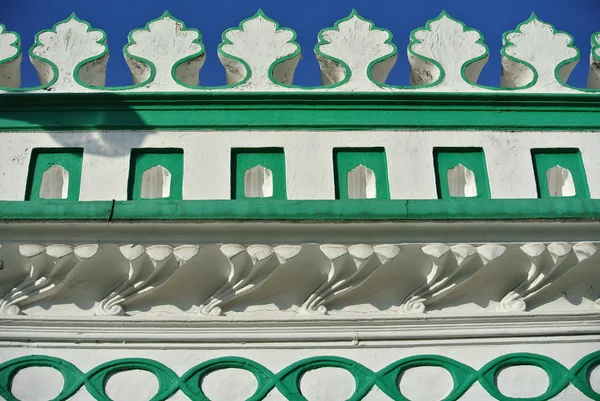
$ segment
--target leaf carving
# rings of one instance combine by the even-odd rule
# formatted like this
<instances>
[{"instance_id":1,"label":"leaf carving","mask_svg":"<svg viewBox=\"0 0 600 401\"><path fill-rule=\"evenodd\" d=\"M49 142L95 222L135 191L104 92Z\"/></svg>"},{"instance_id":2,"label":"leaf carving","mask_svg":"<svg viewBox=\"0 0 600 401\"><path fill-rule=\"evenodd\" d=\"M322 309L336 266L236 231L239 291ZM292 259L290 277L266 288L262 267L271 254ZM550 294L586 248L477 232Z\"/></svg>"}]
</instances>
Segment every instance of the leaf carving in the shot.
<instances>
[{"instance_id":1,"label":"leaf carving","mask_svg":"<svg viewBox=\"0 0 600 401\"><path fill-rule=\"evenodd\" d=\"M489 57L489 51L483 40L483 36L479 31L466 27L464 23L453 18L443 11L437 18L427 21L425 27L414 30L411 34L408 50L409 61L411 65L411 85L429 85L446 88L470 90L474 89L472 84L476 83L482 69Z\"/></svg>"},{"instance_id":2,"label":"leaf carving","mask_svg":"<svg viewBox=\"0 0 600 401\"><path fill-rule=\"evenodd\" d=\"M166 10L161 17L148 22L144 28L133 30L129 35L129 41L124 50L126 61L131 71L134 83L145 86L146 89L159 90L182 90L180 83L191 86L197 86L199 82L199 72L205 61L205 50L201 40L201 34L198 30L186 27L183 22L174 17Z\"/></svg>"},{"instance_id":3,"label":"leaf carving","mask_svg":"<svg viewBox=\"0 0 600 401\"><path fill-rule=\"evenodd\" d=\"M361 17L354 9L349 16L335 23L333 28L323 29L318 35L319 41L315 48L315 53L321 69L321 85L343 85L344 90L356 90L379 89L378 83L384 83L397 58L397 48L392 42L393 35L390 31L375 27L374 23Z\"/></svg>"},{"instance_id":4,"label":"leaf carving","mask_svg":"<svg viewBox=\"0 0 600 401\"><path fill-rule=\"evenodd\" d=\"M600 88L600 32L597 32L591 35L591 46L592 46L590 58L590 69L587 83L587 87L592 89L596 89Z\"/></svg>"},{"instance_id":5,"label":"leaf carving","mask_svg":"<svg viewBox=\"0 0 600 401\"><path fill-rule=\"evenodd\" d=\"M81 86L105 86L106 64L108 60L108 48L106 44L106 36L103 31L92 29L89 23L77 18L73 13L68 19L59 22L50 30L43 31L37 34L35 42L30 51L30 59L36 69L42 85L47 85L46 90L66 91L75 90L81 91Z\"/></svg>"},{"instance_id":6,"label":"leaf carving","mask_svg":"<svg viewBox=\"0 0 600 401\"><path fill-rule=\"evenodd\" d=\"M229 261L230 271L226 282L207 299L199 309L199 314L217 316L223 314L222 307L223 303L230 301L239 295L259 288L273 273L277 269L298 255L303 246L287 245L281 245L274 248L266 245L252 245L246 248L236 244L228 244L221 246L220 250Z\"/></svg>"},{"instance_id":7,"label":"leaf carving","mask_svg":"<svg viewBox=\"0 0 600 401\"><path fill-rule=\"evenodd\" d=\"M502 73L501 86L508 88L520 88L538 92L563 91L568 90L564 85L579 59L579 51L573 44L573 38L567 33L556 30L553 26L540 20L533 14L528 20L520 24L516 30L506 32L503 37L502 58Z\"/></svg>"},{"instance_id":8,"label":"leaf carving","mask_svg":"<svg viewBox=\"0 0 600 401\"><path fill-rule=\"evenodd\" d=\"M20 38L18 34L14 32L7 31L4 25L0 24L0 87L18 88L21 82L20 75L20 65L22 57L20 43Z\"/></svg>"},{"instance_id":9,"label":"leaf carving","mask_svg":"<svg viewBox=\"0 0 600 401\"><path fill-rule=\"evenodd\" d=\"M300 59L300 47L296 41L296 34L292 29L280 28L277 22L267 17L260 9L254 16L241 22L238 27L226 30L222 36L222 41L218 49L218 56L226 71L227 84L239 84L246 88L261 90L272 88L281 89L277 84L282 83L288 85L292 84L295 69Z\"/></svg>"}]
</instances>

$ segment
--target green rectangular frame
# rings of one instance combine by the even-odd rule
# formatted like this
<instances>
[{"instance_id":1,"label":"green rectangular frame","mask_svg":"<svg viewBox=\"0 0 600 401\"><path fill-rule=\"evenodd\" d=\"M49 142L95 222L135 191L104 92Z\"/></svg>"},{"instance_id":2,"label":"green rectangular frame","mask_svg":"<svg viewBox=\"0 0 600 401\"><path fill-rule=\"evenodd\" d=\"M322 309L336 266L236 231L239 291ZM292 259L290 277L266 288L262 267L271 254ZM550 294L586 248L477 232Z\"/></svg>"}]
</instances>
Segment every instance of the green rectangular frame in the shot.
<instances>
[{"instance_id":1,"label":"green rectangular frame","mask_svg":"<svg viewBox=\"0 0 600 401\"><path fill-rule=\"evenodd\" d=\"M546 177L546 171L554 166L558 165L569 170L572 176L576 193L573 197L580 198L588 198L590 197L587 179L581 156L579 149L571 148L540 148L531 150L533 164L536 181L538 196L540 198L551 198Z\"/></svg>"},{"instance_id":2,"label":"green rectangular frame","mask_svg":"<svg viewBox=\"0 0 600 401\"><path fill-rule=\"evenodd\" d=\"M475 199L490 199L490 189L488 176L484 153L482 148L475 147L471 148L441 148L437 147L433 149L434 165L438 198L443 199L448 199L453 198L449 192L447 171L461 164L473 172L475 177L477 192Z\"/></svg>"},{"instance_id":3,"label":"green rectangular frame","mask_svg":"<svg viewBox=\"0 0 600 401\"><path fill-rule=\"evenodd\" d=\"M139 148L131 150L128 187L128 200L141 200L141 186L143 173L147 170L155 166L160 165L171 172L171 183L169 197L159 199L164 200L182 200L183 172L183 150L179 148ZM158 199L142 199L145 201L155 201Z\"/></svg>"},{"instance_id":4,"label":"green rectangular frame","mask_svg":"<svg viewBox=\"0 0 600 401\"><path fill-rule=\"evenodd\" d=\"M374 172L376 185L376 199L390 199L387 161L384 147L375 147L371 148L333 148L335 192L336 199L349 199L348 194L348 172L357 166L362 165L370 169Z\"/></svg>"},{"instance_id":5,"label":"green rectangular frame","mask_svg":"<svg viewBox=\"0 0 600 401\"><path fill-rule=\"evenodd\" d=\"M231 199L237 199L260 200L287 200L286 180L285 157L283 148L274 147L270 148L233 148L231 152ZM273 196L268 198L260 197L246 197L244 191L244 182L245 172L249 169L258 165L270 169L273 176Z\"/></svg>"},{"instance_id":6,"label":"green rectangular frame","mask_svg":"<svg viewBox=\"0 0 600 401\"><path fill-rule=\"evenodd\" d=\"M49 201L39 197L39 195L43 174L46 170L54 165L59 165L65 169L69 175L69 180L67 198L57 201L72 200L78 200L79 198L82 171L83 155L83 148L33 148L28 171L25 200L38 200Z\"/></svg>"}]
</instances>

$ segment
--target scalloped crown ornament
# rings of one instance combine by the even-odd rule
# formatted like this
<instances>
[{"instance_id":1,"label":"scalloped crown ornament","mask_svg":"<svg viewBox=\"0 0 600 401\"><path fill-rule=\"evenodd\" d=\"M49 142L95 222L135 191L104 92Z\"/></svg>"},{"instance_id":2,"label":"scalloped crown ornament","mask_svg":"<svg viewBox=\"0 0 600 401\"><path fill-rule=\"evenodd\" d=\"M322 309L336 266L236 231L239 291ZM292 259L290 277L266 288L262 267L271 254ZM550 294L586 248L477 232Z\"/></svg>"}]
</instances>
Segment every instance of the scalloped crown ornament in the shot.
<instances>
[{"instance_id":1,"label":"scalloped crown ornament","mask_svg":"<svg viewBox=\"0 0 600 401\"><path fill-rule=\"evenodd\" d=\"M20 88L21 49L19 36L0 24L0 92L27 92L50 91L64 92L139 91L168 92L193 91L318 91L405 92L409 91L446 92L485 92L596 93L600 86L600 31L592 35L588 88L577 88L567 85L567 79L581 56L571 36L538 19L534 14L514 30L503 35L501 87L497 88L478 85L477 80L489 57L489 51L480 32L467 26L444 12L411 33L407 53L411 69L411 86L395 86L384 83L399 56L391 32L377 27L354 11L347 17L319 32L315 52L321 71L321 87L304 87L293 84L294 71L301 57L301 51L292 29L282 27L259 10L255 15L241 22L239 26L225 31L218 49L218 57L225 71L227 85L217 87L200 86L199 73L207 56L198 30L190 28L167 12L144 27L131 32L124 53L133 78L134 85L122 87L105 87L108 52L105 33L72 15L49 30L38 33L28 54L40 78L40 87Z\"/></svg>"}]
</instances>

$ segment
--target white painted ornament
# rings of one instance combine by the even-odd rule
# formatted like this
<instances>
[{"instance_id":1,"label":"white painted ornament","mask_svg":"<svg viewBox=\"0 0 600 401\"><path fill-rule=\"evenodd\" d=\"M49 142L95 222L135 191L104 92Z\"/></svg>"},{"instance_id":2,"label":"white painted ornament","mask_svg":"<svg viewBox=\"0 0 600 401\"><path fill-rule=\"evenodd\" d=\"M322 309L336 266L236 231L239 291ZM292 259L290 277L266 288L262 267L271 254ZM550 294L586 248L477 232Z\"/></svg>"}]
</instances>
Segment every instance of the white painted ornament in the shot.
<instances>
[{"instance_id":1,"label":"white painted ornament","mask_svg":"<svg viewBox=\"0 0 600 401\"><path fill-rule=\"evenodd\" d=\"M458 288L462 284L472 278L475 273L484 268L490 266L490 262L497 260L505 253L506 247L502 245L488 244L477 247L467 244L461 244L450 246L443 244L433 244L422 247L423 253L429 257L431 262L431 269L424 282L409 294L399 308L399 313L425 313L426 305L436 298Z\"/></svg>"},{"instance_id":2,"label":"white painted ornament","mask_svg":"<svg viewBox=\"0 0 600 401\"><path fill-rule=\"evenodd\" d=\"M557 30L551 25L540 20L533 14L531 18L519 25L516 30L505 33L503 38L501 88L517 88L532 92L572 92L574 91L565 85L579 58L579 52L573 43L573 37L566 33Z\"/></svg>"},{"instance_id":3,"label":"white painted ornament","mask_svg":"<svg viewBox=\"0 0 600 401\"><path fill-rule=\"evenodd\" d=\"M383 265L393 260L400 253L401 249L394 245L382 245L372 246L361 244L348 247L341 245L326 244L320 246L321 251L330 261L329 269L322 283L316 288L299 308L299 314L315 313L324 314L328 312L326 303L335 297L342 294L355 290L379 269Z\"/></svg>"},{"instance_id":4,"label":"white painted ornament","mask_svg":"<svg viewBox=\"0 0 600 401\"><path fill-rule=\"evenodd\" d=\"M174 273L183 265L191 260L199 252L199 246L185 245L175 248L165 245L155 245L147 247L132 244L120 246L119 250L128 262L128 270L126 275L118 286L107 295L98 305L96 314L103 316L125 315L125 307L127 303L147 295L160 287L170 280Z\"/></svg>"},{"instance_id":5,"label":"white painted ornament","mask_svg":"<svg viewBox=\"0 0 600 401\"><path fill-rule=\"evenodd\" d=\"M197 29L187 28L183 22L173 17L167 10L162 16L147 23L145 28L132 31L129 36L129 42L124 49L125 58L133 77L134 84L141 85L139 89L155 91L180 91L185 90L187 86L199 86L199 72L205 61L205 52L200 33Z\"/></svg>"},{"instance_id":6,"label":"white painted ornament","mask_svg":"<svg viewBox=\"0 0 600 401\"><path fill-rule=\"evenodd\" d=\"M427 22L424 28L415 29L411 34L408 50L408 56L411 67L411 86L432 86L437 91L477 91L481 88L475 86L482 69L489 59L489 51L480 32L467 27L461 22L453 18L443 11L438 17Z\"/></svg>"},{"instance_id":7,"label":"white painted ornament","mask_svg":"<svg viewBox=\"0 0 600 401\"><path fill-rule=\"evenodd\" d=\"M521 249L531 262L526 277L520 283L504 296L498 305L498 310L504 312L523 312L527 310L527 302L539 294L553 283L586 260L595 255L597 251L596 245L587 242L583 242L572 245L567 243L552 243L548 245L537 243L523 245Z\"/></svg>"},{"instance_id":8,"label":"white painted ornament","mask_svg":"<svg viewBox=\"0 0 600 401\"><path fill-rule=\"evenodd\" d=\"M208 298L204 302L199 309L199 314L217 316L223 314L222 304L231 302L241 294L258 290L263 283L272 275L274 271L298 255L303 246L283 245L274 248L266 245L253 245L246 247L234 244L228 244L220 247L221 251L229 261L230 269L226 282Z\"/></svg>"},{"instance_id":9,"label":"white painted ornament","mask_svg":"<svg viewBox=\"0 0 600 401\"><path fill-rule=\"evenodd\" d=\"M587 86L590 89L600 89L600 32L595 32L597 33L592 34L591 41L591 45L592 47L590 57L590 70L588 75Z\"/></svg>"},{"instance_id":10,"label":"white painted ornament","mask_svg":"<svg viewBox=\"0 0 600 401\"><path fill-rule=\"evenodd\" d=\"M98 244L81 245L74 248L68 245L58 244L46 246L34 244L24 244L19 246L19 251L28 261L25 270L25 278L0 299L0 313L14 315L20 314L23 307L48 298L62 290L70 281L74 273L86 262L95 256L99 248Z\"/></svg>"},{"instance_id":11,"label":"white painted ornament","mask_svg":"<svg viewBox=\"0 0 600 401\"><path fill-rule=\"evenodd\" d=\"M300 47L296 41L296 34L292 29L280 28L277 22L267 17L260 9L254 16L241 22L238 27L229 29L223 33L223 40L218 49L218 56L226 71L226 81L228 85L234 85L239 90L286 90L279 83L286 85L292 85L295 69L301 57Z\"/></svg>"},{"instance_id":12,"label":"white painted ornament","mask_svg":"<svg viewBox=\"0 0 600 401\"><path fill-rule=\"evenodd\" d=\"M0 24L0 87L17 88L21 85L21 79L20 66L22 58L19 35L14 32L8 31L4 25Z\"/></svg>"},{"instance_id":13,"label":"white painted ornament","mask_svg":"<svg viewBox=\"0 0 600 401\"><path fill-rule=\"evenodd\" d=\"M349 16L339 21L331 28L323 29L318 36L319 41L314 50L321 69L321 85L337 85L337 90L352 91L358 91L381 90L379 84L385 83L389 73L396 62L397 56L396 46L392 42L392 35L390 31L375 27L374 23L361 17L354 9Z\"/></svg>"},{"instance_id":14,"label":"white painted ornament","mask_svg":"<svg viewBox=\"0 0 600 401\"><path fill-rule=\"evenodd\" d=\"M30 51L30 59L36 70L41 83L45 90L66 92L73 91L85 91L90 90L89 86L96 87L101 87L105 85L106 75L106 66L108 59L108 48L106 44L106 36L103 31L92 29L88 22L78 19L73 13L69 18L56 24L52 29L38 33L34 44Z\"/></svg>"}]
</instances>

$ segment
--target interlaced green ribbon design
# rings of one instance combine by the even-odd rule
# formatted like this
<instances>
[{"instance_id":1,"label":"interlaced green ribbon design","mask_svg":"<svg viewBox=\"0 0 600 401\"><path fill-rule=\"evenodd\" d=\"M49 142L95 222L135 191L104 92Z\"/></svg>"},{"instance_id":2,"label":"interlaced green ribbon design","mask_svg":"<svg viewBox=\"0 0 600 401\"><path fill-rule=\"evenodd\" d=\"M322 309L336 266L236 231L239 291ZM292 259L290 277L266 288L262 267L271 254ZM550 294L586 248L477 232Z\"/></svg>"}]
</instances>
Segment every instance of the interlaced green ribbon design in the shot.
<instances>
[{"instance_id":1,"label":"interlaced green ribbon design","mask_svg":"<svg viewBox=\"0 0 600 401\"><path fill-rule=\"evenodd\" d=\"M12 380L20 370L30 367L48 367L58 370L64 378L63 390L52 401L69 400L83 385L97 401L113 401L106 393L105 386L111 376L120 372L132 370L143 370L155 375L159 384L158 391L150 401L161 401L167 399L180 389L193 401L210 401L203 392L201 384L203 378L214 371L232 368L245 370L253 374L258 384L255 392L247 401L261 401L275 386L289 401L307 401L301 392L299 383L303 373L325 367L341 368L349 372L355 379L355 389L348 401L361 401L373 387L377 386L394 401L409 401L398 388L397 382L400 375L410 368L427 366L443 368L451 374L454 384L452 391L443 401L456 401L477 381L492 397L502 401L518 400L541 401L549 400L566 388L570 383L591 399L600 401L600 393L593 390L589 381L590 372L600 364L600 350L586 356L569 369L549 357L528 353L507 354L491 361L478 371L450 358L434 355L422 355L405 358L392 363L378 372L374 372L361 364L346 358L331 356L322 356L303 359L275 374L257 362L239 357L223 357L210 360L193 367L180 377L168 367L154 360L137 358L115 360L102 364L85 374L72 364L60 358L34 355L13 359L0 365L0 396L9 401L19 401L11 392ZM497 387L495 378L500 370L513 366L535 366L544 370L549 378L549 386L543 394L529 398L514 398L503 395Z\"/></svg>"}]
</instances>

